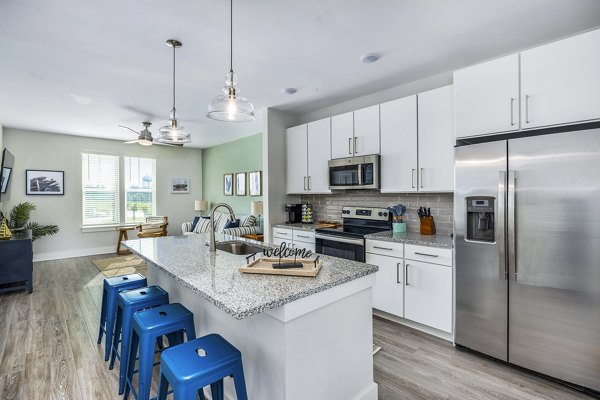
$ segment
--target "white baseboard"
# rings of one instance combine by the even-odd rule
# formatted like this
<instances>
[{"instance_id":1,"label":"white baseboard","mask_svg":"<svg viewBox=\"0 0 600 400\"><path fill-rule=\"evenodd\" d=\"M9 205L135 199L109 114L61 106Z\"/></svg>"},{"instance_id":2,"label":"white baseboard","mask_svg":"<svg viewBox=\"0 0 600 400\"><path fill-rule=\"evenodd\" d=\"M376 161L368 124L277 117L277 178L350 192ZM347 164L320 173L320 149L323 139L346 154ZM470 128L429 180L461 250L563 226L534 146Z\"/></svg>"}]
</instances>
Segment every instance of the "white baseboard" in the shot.
<instances>
[{"instance_id":1,"label":"white baseboard","mask_svg":"<svg viewBox=\"0 0 600 400\"><path fill-rule=\"evenodd\" d=\"M84 249L79 249L62 251L52 252L38 253L34 253L33 258L34 262L40 261L44 261L78 257L102 254L115 253L115 246L106 246L108 247L103 247Z\"/></svg>"},{"instance_id":2,"label":"white baseboard","mask_svg":"<svg viewBox=\"0 0 600 400\"><path fill-rule=\"evenodd\" d=\"M373 314L375 315L389 320L412 328L440 338L453 343L453 334L442 331L419 323L381 311L382 310L373 309Z\"/></svg>"}]
</instances>

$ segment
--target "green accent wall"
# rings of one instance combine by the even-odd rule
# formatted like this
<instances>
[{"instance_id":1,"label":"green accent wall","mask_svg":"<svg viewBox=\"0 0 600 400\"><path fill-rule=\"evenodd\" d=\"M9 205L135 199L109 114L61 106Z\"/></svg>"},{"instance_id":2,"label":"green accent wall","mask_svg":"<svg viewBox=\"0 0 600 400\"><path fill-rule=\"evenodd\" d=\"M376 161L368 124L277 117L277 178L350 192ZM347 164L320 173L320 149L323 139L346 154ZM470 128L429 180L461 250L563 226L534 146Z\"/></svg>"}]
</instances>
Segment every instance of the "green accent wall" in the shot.
<instances>
[{"instance_id":1,"label":"green accent wall","mask_svg":"<svg viewBox=\"0 0 600 400\"><path fill-rule=\"evenodd\" d=\"M263 196L249 196L247 191L247 196L236 196L234 191L234 196L225 196L223 190L223 178L226 173L262 171L262 132L232 142L226 143L202 150L202 162L203 184L202 189L203 199L209 201L209 208L222 201L230 205L236 213L244 215L250 214L251 201L263 200ZM235 174L234 176L234 187L235 185ZM248 176L246 181L248 185Z\"/></svg>"}]
</instances>

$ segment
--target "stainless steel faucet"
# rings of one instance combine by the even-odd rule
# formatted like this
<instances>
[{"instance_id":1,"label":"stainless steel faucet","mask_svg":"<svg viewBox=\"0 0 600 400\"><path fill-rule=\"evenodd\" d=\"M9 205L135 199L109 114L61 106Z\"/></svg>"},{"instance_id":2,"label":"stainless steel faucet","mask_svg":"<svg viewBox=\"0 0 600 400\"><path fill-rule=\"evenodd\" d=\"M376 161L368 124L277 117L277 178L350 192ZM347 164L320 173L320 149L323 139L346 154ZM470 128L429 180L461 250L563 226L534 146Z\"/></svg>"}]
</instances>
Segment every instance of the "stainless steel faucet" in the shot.
<instances>
[{"instance_id":1,"label":"stainless steel faucet","mask_svg":"<svg viewBox=\"0 0 600 400\"><path fill-rule=\"evenodd\" d=\"M224 203L217 203L212 209L210 216L210 243L209 252L216 253L215 229L214 222L214 214L216 209L220 207L226 207L229 211L231 220L235 222L236 218L235 214L230 205Z\"/></svg>"}]
</instances>

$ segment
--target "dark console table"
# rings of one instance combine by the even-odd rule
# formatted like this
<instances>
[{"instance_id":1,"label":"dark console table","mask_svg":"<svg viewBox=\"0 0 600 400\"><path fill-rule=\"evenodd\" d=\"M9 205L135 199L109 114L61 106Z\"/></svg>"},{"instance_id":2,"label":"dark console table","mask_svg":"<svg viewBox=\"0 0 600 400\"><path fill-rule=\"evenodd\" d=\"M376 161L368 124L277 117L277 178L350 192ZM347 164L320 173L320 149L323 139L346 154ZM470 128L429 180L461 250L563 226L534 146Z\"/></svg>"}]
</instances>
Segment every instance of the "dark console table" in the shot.
<instances>
[{"instance_id":1,"label":"dark console table","mask_svg":"<svg viewBox=\"0 0 600 400\"><path fill-rule=\"evenodd\" d=\"M32 281L33 259L31 231L28 230L20 232L14 233L10 240L0 240L0 293L14 290L27 289L29 293L32 293Z\"/></svg>"}]
</instances>

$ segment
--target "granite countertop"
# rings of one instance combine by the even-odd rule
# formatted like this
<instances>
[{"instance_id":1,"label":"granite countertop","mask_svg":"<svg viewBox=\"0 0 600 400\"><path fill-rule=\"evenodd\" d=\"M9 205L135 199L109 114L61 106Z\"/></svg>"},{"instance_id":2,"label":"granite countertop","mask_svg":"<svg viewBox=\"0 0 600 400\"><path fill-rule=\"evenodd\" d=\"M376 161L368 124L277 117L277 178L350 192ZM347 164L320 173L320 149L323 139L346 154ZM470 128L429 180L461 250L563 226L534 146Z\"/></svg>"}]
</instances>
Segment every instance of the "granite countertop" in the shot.
<instances>
[{"instance_id":1,"label":"granite countertop","mask_svg":"<svg viewBox=\"0 0 600 400\"><path fill-rule=\"evenodd\" d=\"M422 235L418 233L409 232L401 233L394 233L390 230L366 235L366 239L386 241L426 246L452 249L454 248L453 239L450 235Z\"/></svg>"},{"instance_id":2,"label":"granite countertop","mask_svg":"<svg viewBox=\"0 0 600 400\"><path fill-rule=\"evenodd\" d=\"M317 224L310 224L296 223L290 224L280 223L282 224L277 224L273 225L273 227L290 229L295 230L300 230L314 232L315 230L318 226Z\"/></svg>"},{"instance_id":3,"label":"granite countertop","mask_svg":"<svg viewBox=\"0 0 600 400\"><path fill-rule=\"evenodd\" d=\"M212 256L206 243L209 239L209 233L191 235L161 237L124 241L124 245L146 260L164 271L178 281L225 312L237 319L241 319L263 312L359 278L377 272L378 266L321 255L324 265L316 278L306 277L248 274L239 272L238 268L246 264L245 256L235 255L219 250ZM231 236L216 234L217 241L232 240ZM257 245L264 245L251 240L235 238Z\"/></svg>"}]
</instances>

